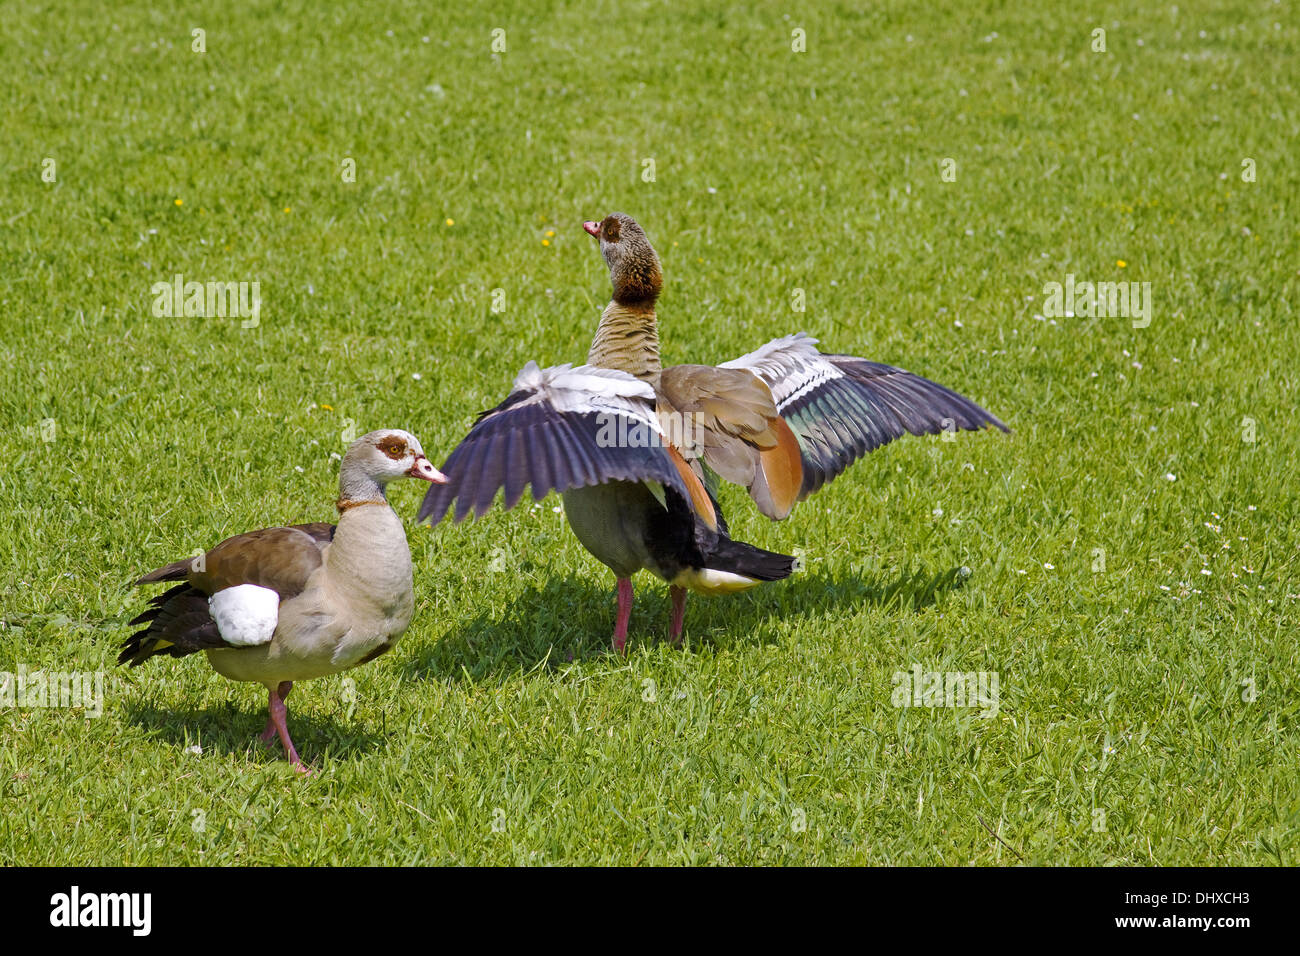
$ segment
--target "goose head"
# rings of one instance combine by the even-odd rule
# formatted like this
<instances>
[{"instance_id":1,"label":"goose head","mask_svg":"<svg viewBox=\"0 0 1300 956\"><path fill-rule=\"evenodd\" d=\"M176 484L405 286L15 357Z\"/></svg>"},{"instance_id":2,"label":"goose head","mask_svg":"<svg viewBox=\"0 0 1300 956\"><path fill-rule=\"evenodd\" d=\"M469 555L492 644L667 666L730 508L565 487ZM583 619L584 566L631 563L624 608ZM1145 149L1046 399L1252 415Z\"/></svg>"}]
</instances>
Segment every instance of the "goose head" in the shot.
<instances>
[{"instance_id":1,"label":"goose head","mask_svg":"<svg viewBox=\"0 0 1300 956\"><path fill-rule=\"evenodd\" d=\"M416 478L433 483L444 483L448 480L426 457L418 440L409 432L398 429L384 429L371 432L355 440L344 455L340 471L340 485L347 485L350 480L367 479L383 489L390 481L406 477Z\"/></svg>"},{"instance_id":2,"label":"goose head","mask_svg":"<svg viewBox=\"0 0 1300 956\"><path fill-rule=\"evenodd\" d=\"M600 221L587 221L583 223L585 231L599 240L600 250L610 272L614 300L622 304L653 303L662 289L662 274L657 254L641 227L632 217L622 213L612 213Z\"/></svg>"}]
</instances>

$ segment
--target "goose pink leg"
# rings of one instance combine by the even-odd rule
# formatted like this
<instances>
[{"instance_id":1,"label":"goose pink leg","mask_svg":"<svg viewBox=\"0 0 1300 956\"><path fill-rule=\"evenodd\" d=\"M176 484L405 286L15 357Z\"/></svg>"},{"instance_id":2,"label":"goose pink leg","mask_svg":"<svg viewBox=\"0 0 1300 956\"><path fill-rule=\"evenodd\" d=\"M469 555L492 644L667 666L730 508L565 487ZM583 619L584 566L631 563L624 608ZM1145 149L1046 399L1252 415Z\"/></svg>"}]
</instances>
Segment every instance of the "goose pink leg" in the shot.
<instances>
[{"instance_id":1,"label":"goose pink leg","mask_svg":"<svg viewBox=\"0 0 1300 956\"><path fill-rule=\"evenodd\" d=\"M674 586L670 586L670 593L672 604L670 631L670 641L675 646L680 646L683 629L687 592L685 588Z\"/></svg>"},{"instance_id":2,"label":"goose pink leg","mask_svg":"<svg viewBox=\"0 0 1300 956\"><path fill-rule=\"evenodd\" d=\"M264 743L269 744L276 735L276 728L272 720L269 716L264 730L258 738ZM277 693L282 701L286 699L293 686L292 682L286 681L280 684L277 691L271 691L273 695Z\"/></svg>"},{"instance_id":3,"label":"goose pink leg","mask_svg":"<svg viewBox=\"0 0 1300 956\"><path fill-rule=\"evenodd\" d=\"M281 741L291 765L300 773L309 775L313 772L302 763L290 737L287 726L287 707L283 698L287 697L290 682L282 682L278 688L270 691L269 700L270 720Z\"/></svg>"},{"instance_id":4,"label":"goose pink leg","mask_svg":"<svg viewBox=\"0 0 1300 956\"><path fill-rule=\"evenodd\" d=\"M617 616L613 639L613 649L620 654L624 653L633 601L633 587L630 578L618 578L617 583Z\"/></svg>"}]
</instances>

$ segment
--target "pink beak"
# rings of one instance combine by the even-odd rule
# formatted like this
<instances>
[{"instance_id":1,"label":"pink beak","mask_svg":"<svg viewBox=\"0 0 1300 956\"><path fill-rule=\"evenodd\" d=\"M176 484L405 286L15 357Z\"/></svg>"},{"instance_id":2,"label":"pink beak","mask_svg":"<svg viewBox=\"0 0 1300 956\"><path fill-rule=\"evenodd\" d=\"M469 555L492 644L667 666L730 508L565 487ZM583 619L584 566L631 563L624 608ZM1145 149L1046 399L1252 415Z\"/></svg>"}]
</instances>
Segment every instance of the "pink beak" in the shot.
<instances>
[{"instance_id":1,"label":"pink beak","mask_svg":"<svg viewBox=\"0 0 1300 956\"><path fill-rule=\"evenodd\" d=\"M428 459L422 456L417 456L415 461L407 473L411 477L422 479L434 483L446 483L448 480L447 476L434 467Z\"/></svg>"},{"instance_id":2,"label":"pink beak","mask_svg":"<svg viewBox=\"0 0 1300 956\"><path fill-rule=\"evenodd\" d=\"M593 221L584 221L583 226L584 230L593 237L598 237L600 223Z\"/></svg>"}]
</instances>

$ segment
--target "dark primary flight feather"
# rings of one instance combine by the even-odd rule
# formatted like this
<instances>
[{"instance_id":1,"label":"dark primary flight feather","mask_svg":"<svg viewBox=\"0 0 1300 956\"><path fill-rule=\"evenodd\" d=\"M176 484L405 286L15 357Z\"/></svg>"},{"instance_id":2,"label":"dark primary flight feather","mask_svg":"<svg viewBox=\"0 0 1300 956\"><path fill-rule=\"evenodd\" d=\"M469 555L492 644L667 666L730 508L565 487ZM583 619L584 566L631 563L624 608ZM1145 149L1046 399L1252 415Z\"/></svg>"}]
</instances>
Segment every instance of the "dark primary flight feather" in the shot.
<instances>
[{"instance_id":1,"label":"dark primary flight feather","mask_svg":"<svg viewBox=\"0 0 1300 956\"><path fill-rule=\"evenodd\" d=\"M515 507L528 484L536 501L552 490L559 492L611 481L655 481L689 497L682 475L667 452L653 409L653 389L626 373L588 366L556 366L542 370L532 361L518 375L513 391L499 406L480 414L469 434L453 451L441 469L448 477L447 483L429 487L416 520L438 523L455 501L454 520L461 521L472 511L478 518L490 508L498 490L504 489L504 508Z\"/></svg>"}]
</instances>

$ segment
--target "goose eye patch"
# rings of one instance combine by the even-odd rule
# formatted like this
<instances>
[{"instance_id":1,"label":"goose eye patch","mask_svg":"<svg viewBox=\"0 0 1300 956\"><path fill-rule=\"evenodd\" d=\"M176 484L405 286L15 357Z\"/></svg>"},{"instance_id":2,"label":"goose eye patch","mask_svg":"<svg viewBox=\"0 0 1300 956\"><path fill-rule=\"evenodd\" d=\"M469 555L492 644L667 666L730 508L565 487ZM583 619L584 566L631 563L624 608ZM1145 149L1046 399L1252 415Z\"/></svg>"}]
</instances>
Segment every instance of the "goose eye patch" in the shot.
<instances>
[{"instance_id":1,"label":"goose eye patch","mask_svg":"<svg viewBox=\"0 0 1300 956\"><path fill-rule=\"evenodd\" d=\"M377 447L385 454L389 457L395 460L399 460L405 456L406 452L406 445L404 441L396 438L389 438L380 442Z\"/></svg>"}]
</instances>

